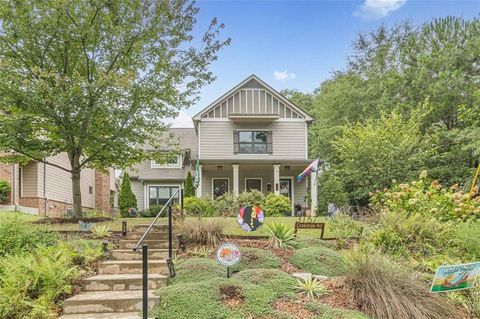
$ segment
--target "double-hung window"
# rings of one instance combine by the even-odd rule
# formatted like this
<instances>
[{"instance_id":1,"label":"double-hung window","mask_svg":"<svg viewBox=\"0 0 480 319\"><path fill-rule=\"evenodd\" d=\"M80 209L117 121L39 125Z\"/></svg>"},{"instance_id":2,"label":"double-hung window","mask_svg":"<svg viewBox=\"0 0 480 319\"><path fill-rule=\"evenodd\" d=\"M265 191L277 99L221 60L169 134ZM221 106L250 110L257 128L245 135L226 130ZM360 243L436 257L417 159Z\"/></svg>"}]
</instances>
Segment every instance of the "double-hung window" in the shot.
<instances>
[{"instance_id":1,"label":"double-hung window","mask_svg":"<svg viewBox=\"0 0 480 319\"><path fill-rule=\"evenodd\" d=\"M272 154L272 132L265 130L256 130L252 131L240 130L234 132L234 154Z\"/></svg>"}]
</instances>

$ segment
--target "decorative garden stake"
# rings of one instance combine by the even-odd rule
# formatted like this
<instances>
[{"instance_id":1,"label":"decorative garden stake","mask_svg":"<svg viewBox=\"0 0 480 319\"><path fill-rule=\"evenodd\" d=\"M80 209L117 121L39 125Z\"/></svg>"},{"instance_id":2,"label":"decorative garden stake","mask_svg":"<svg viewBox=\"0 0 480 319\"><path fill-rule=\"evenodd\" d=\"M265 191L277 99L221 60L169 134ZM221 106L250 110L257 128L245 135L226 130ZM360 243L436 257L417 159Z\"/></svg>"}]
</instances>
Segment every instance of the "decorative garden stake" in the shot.
<instances>
[{"instance_id":1,"label":"decorative garden stake","mask_svg":"<svg viewBox=\"0 0 480 319\"><path fill-rule=\"evenodd\" d=\"M431 292L441 292L459 290L471 288L475 285L476 279L480 272L480 262L473 262L475 263L459 264L455 265L443 266L438 267L438 268L431 287Z\"/></svg>"},{"instance_id":2,"label":"decorative garden stake","mask_svg":"<svg viewBox=\"0 0 480 319\"><path fill-rule=\"evenodd\" d=\"M227 278L231 277L230 276L230 267L235 265L240 261L241 255L240 249L235 244L231 243L222 243L224 244L220 245L216 252L216 258L218 262L222 265L227 267Z\"/></svg>"},{"instance_id":3,"label":"decorative garden stake","mask_svg":"<svg viewBox=\"0 0 480 319\"><path fill-rule=\"evenodd\" d=\"M247 232L254 231L261 227L263 225L265 218L264 214L261 208L257 206L253 206L247 205L248 206L241 207L237 216L237 221L240 226Z\"/></svg>"}]
</instances>

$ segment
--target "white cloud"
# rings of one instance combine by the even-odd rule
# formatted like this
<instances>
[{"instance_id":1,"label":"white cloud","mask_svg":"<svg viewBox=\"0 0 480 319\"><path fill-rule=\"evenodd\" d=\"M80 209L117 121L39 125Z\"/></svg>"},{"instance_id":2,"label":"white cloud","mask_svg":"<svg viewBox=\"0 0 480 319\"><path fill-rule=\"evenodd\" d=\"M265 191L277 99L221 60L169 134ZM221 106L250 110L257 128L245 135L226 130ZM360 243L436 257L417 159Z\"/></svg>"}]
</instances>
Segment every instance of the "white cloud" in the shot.
<instances>
[{"instance_id":1,"label":"white cloud","mask_svg":"<svg viewBox=\"0 0 480 319\"><path fill-rule=\"evenodd\" d=\"M277 81L281 81L284 82L290 80L292 80L296 78L296 74L290 72L290 74L287 70L281 71L277 71L277 70L273 72L274 79Z\"/></svg>"},{"instance_id":2,"label":"white cloud","mask_svg":"<svg viewBox=\"0 0 480 319\"><path fill-rule=\"evenodd\" d=\"M172 129L173 128L192 128L194 127L193 122L191 117L184 112L180 111L177 117L172 119L172 118L165 119L165 123L167 124L171 124Z\"/></svg>"},{"instance_id":3,"label":"white cloud","mask_svg":"<svg viewBox=\"0 0 480 319\"><path fill-rule=\"evenodd\" d=\"M398 9L404 5L407 0L366 0L354 13L354 15L360 17L364 19L371 20L386 17L392 12Z\"/></svg>"}]
</instances>

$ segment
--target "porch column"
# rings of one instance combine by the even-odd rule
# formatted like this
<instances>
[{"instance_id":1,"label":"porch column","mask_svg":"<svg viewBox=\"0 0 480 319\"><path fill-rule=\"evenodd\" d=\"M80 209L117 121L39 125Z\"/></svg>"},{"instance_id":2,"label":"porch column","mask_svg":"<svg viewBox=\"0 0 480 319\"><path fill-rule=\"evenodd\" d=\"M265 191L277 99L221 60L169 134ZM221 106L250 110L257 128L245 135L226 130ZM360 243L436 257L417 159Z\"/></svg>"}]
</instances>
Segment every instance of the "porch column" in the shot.
<instances>
[{"instance_id":1,"label":"porch column","mask_svg":"<svg viewBox=\"0 0 480 319\"><path fill-rule=\"evenodd\" d=\"M196 189L196 197L202 197L202 166L200 163L199 168L199 172L198 170L199 178L199 183L197 188Z\"/></svg>"},{"instance_id":2,"label":"porch column","mask_svg":"<svg viewBox=\"0 0 480 319\"><path fill-rule=\"evenodd\" d=\"M232 164L233 172L233 193L235 196L239 195L239 164Z\"/></svg>"},{"instance_id":3,"label":"porch column","mask_svg":"<svg viewBox=\"0 0 480 319\"><path fill-rule=\"evenodd\" d=\"M279 164L275 164L273 165L274 171L274 193L275 195L279 195L280 193L280 166Z\"/></svg>"},{"instance_id":4,"label":"porch column","mask_svg":"<svg viewBox=\"0 0 480 319\"><path fill-rule=\"evenodd\" d=\"M310 184L311 204L311 210L312 216L316 216L316 210L318 206L318 193L317 176L318 172L312 172L310 176Z\"/></svg>"}]
</instances>

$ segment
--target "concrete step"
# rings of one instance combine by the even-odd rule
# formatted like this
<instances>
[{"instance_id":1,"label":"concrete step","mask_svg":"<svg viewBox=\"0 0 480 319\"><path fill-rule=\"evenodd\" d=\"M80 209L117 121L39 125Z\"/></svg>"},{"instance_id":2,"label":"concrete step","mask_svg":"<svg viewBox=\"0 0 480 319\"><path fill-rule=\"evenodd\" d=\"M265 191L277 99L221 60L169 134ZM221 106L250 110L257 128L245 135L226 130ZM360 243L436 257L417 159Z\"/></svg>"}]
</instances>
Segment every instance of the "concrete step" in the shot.
<instances>
[{"instance_id":1,"label":"concrete step","mask_svg":"<svg viewBox=\"0 0 480 319\"><path fill-rule=\"evenodd\" d=\"M168 248L168 240L144 240L141 245L145 244L149 246L147 247L149 248L155 249ZM119 248L122 249L133 249L137 243L137 240L121 240L119 243ZM178 247L178 242L176 241L172 241L172 242L174 249ZM141 246L138 248L141 249Z\"/></svg>"},{"instance_id":2,"label":"concrete step","mask_svg":"<svg viewBox=\"0 0 480 319\"><path fill-rule=\"evenodd\" d=\"M155 232L152 231L148 233L145 239L148 240L153 240L157 239L166 240L168 239L168 232L166 229L165 231L159 232L155 231ZM132 240L137 240L139 239L143 236L144 232L128 232L125 238L125 239ZM176 240L175 236L173 236L173 239Z\"/></svg>"},{"instance_id":3,"label":"concrete step","mask_svg":"<svg viewBox=\"0 0 480 319\"><path fill-rule=\"evenodd\" d=\"M72 314L64 315L58 318L59 319L141 319L142 317L140 312L129 312L127 313L92 313Z\"/></svg>"},{"instance_id":4,"label":"concrete step","mask_svg":"<svg viewBox=\"0 0 480 319\"><path fill-rule=\"evenodd\" d=\"M142 274L105 274L103 275L98 275L84 279L85 291L113 291L136 290L142 289ZM166 286L168 276L153 273L148 275L148 289L153 290Z\"/></svg>"},{"instance_id":5,"label":"concrete step","mask_svg":"<svg viewBox=\"0 0 480 319\"><path fill-rule=\"evenodd\" d=\"M139 232L143 233L147 230L150 225L151 224L139 224L133 226L134 232ZM156 224L152 227L151 232L155 231L166 232L168 229L168 225L166 224Z\"/></svg>"},{"instance_id":6,"label":"concrete step","mask_svg":"<svg viewBox=\"0 0 480 319\"><path fill-rule=\"evenodd\" d=\"M107 274L142 274L142 260L132 260L128 261L124 260L118 260L116 261L102 261L99 265L98 273L102 275ZM148 265L148 270L149 274L159 274L168 275L169 273L167 265L165 260L149 260Z\"/></svg>"},{"instance_id":7,"label":"concrete step","mask_svg":"<svg viewBox=\"0 0 480 319\"><path fill-rule=\"evenodd\" d=\"M131 249L119 249L111 251L111 260L142 260L142 253L141 249L134 251ZM168 257L168 249L166 248L158 249L148 248L148 260L160 259L164 259ZM173 249L173 257L176 253L176 249Z\"/></svg>"},{"instance_id":8,"label":"concrete step","mask_svg":"<svg viewBox=\"0 0 480 319\"><path fill-rule=\"evenodd\" d=\"M133 291L105 291L85 292L67 299L64 303L64 314L107 313L120 313L141 311L142 307L142 290L135 290ZM152 307L159 303L159 298L153 294L153 290L149 290L148 299L149 307Z\"/></svg>"}]
</instances>

